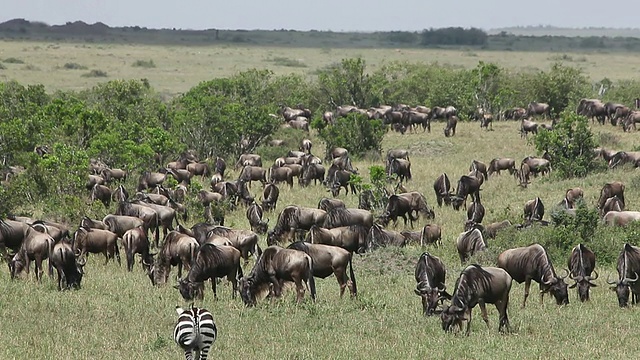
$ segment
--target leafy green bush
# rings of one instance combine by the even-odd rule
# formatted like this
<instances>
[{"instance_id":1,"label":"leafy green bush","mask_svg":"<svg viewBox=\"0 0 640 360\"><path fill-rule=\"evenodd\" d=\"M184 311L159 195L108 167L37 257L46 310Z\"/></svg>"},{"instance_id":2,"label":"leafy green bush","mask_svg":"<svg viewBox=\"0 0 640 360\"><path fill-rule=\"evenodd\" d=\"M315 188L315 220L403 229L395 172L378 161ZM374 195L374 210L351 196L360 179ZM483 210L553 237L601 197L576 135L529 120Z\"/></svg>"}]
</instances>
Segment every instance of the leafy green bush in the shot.
<instances>
[{"instance_id":1,"label":"leafy green bush","mask_svg":"<svg viewBox=\"0 0 640 360\"><path fill-rule=\"evenodd\" d=\"M296 59L292 59L284 57L276 57L272 58L267 61L274 63L276 65L286 67L294 67L303 68L308 66L302 61Z\"/></svg>"},{"instance_id":2,"label":"leafy green bush","mask_svg":"<svg viewBox=\"0 0 640 360\"><path fill-rule=\"evenodd\" d=\"M155 68L156 66L153 60L151 59L149 60L137 60L131 65L134 67L151 68Z\"/></svg>"},{"instance_id":3,"label":"leafy green bush","mask_svg":"<svg viewBox=\"0 0 640 360\"><path fill-rule=\"evenodd\" d=\"M265 165L267 161L272 161L280 157L285 157L290 150L298 150L301 143L308 135L304 132L300 130L289 128L281 128L272 135L271 138L283 140L283 145L277 147L268 145L266 142L256 148L255 153L261 156Z\"/></svg>"},{"instance_id":4,"label":"leafy green bush","mask_svg":"<svg viewBox=\"0 0 640 360\"><path fill-rule=\"evenodd\" d=\"M71 70L85 70L88 68L85 66L81 65L77 63L72 62L70 63L65 63L63 66L64 69Z\"/></svg>"},{"instance_id":5,"label":"leafy green bush","mask_svg":"<svg viewBox=\"0 0 640 360\"><path fill-rule=\"evenodd\" d=\"M81 75L83 77L106 77L108 76L106 72L102 70L94 69L89 72Z\"/></svg>"},{"instance_id":6,"label":"leafy green bush","mask_svg":"<svg viewBox=\"0 0 640 360\"><path fill-rule=\"evenodd\" d=\"M385 127L381 120L369 120L367 116L357 113L351 113L344 117L338 119L331 125L319 129L319 136L325 142L327 154L333 147L342 147L347 149L352 156L361 156L372 150L380 154L382 141L385 131Z\"/></svg>"},{"instance_id":7,"label":"leafy green bush","mask_svg":"<svg viewBox=\"0 0 640 360\"><path fill-rule=\"evenodd\" d=\"M587 118L583 116L577 115L572 111L568 110L561 114L561 119L555 126L553 131L539 131L534 140L537 151L541 153L547 151L551 158L553 173L562 178L584 177L586 175L599 169L598 163L594 161L593 149L598 146L589 127Z\"/></svg>"}]
</instances>

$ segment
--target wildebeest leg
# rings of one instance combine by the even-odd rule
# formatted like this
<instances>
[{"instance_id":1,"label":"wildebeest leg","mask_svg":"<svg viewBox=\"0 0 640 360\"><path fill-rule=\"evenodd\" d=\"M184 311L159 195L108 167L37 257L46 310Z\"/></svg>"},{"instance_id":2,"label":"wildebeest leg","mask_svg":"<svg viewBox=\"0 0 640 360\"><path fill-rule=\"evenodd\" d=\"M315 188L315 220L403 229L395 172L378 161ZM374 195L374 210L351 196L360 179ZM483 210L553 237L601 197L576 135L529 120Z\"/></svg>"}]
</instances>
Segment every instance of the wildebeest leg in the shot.
<instances>
[{"instance_id":1,"label":"wildebeest leg","mask_svg":"<svg viewBox=\"0 0 640 360\"><path fill-rule=\"evenodd\" d=\"M107 249L106 248L103 252L103 253L105 257L105 266L108 262L109 258L109 250Z\"/></svg>"},{"instance_id":2,"label":"wildebeest leg","mask_svg":"<svg viewBox=\"0 0 640 360\"><path fill-rule=\"evenodd\" d=\"M545 292L542 287L544 286L541 283L540 285L540 304L543 305L544 301L544 294Z\"/></svg>"},{"instance_id":3,"label":"wildebeest leg","mask_svg":"<svg viewBox=\"0 0 640 360\"><path fill-rule=\"evenodd\" d=\"M217 296L217 291L216 278L214 277L211 278L212 289L214 296L214 300L218 301ZM234 294L235 296L235 293Z\"/></svg>"},{"instance_id":4,"label":"wildebeest leg","mask_svg":"<svg viewBox=\"0 0 640 360\"><path fill-rule=\"evenodd\" d=\"M525 280L524 301L523 299L522 307L523 309L526 305L526 301L528 296L529 296L529 292L531 283L531 279L527 277Z\"/></svg>"},{"instance_id":5,"label":"wildebeest leg","mask_svg":"<svg viewBox=\"0 0 640 360\"><path fill-rule=\"evenodd\" d=\"M129 251L125 250L125 252L127 263L127 271L130 272L133 270L135 255L132 251ZM143 270L144 268L144 263L143 265Z\"/></svg>"},{"instance_id":6,"label":"wildebeest leg","mask_svg":"<svg viewBox=\"0 0 640 360\"><path fill-rule=\"evenodd\" d=\"M58 290L61 291L62 289L61 285L62 283L63 273L59 267L57 267L56 270L57 270L58 278ZM66 278L65 281L66 283Z\"/></svg>"},{"instance_id":7,"label":"wildebeest leg","mask_svg":"<svg viewBox=\"0 0 640 360\"><path fill-rule=\"evenodd\" d=\"M338 268L333 268L333 271L339 284L340 288L340 297L342 298L344 294L346 288L348 284L349 280L346 274L346 269L342 267ZM352 288L352 286L349 286L351 293L353 293Z\"/></svg>"},{"instance_id":8,"label":"wildebeest leg","mask_svg":"<svg viewBox=\"0 0 640 360\"><path fill-rule=\"evenodd\" d=\"M489 319L487 313L486 306L485 302L481 300L480 302L479 300L479 306L481 310L481 314L483 319L487 326L488 329L489 327Z\"/></svg>"},{"instance_id":9,"label":"wildebeest leg","mask_svg":"<svg viewBox=\"0 0 640 360\"><path fill-rule=\"evenodd\" d=\"M470 333L470 326L472 318L472 308L468 307L466 311L465 312L467 315L467 319L466 330L465 334L468 336Z\"/></svg>"},{"instance_id":10,"label":"wildebeest leg","mask_svg":"<svg viewBox=\"0 0 640 360\"><path fill-rule=\"evenodd\" d=\"M121 266L121 259L118 246L117 245L117 239L115 243L114 241L114 251L115 257L117 261L119 266Z\"/></svg>"},{"instance_id":11,"label":"wildebeest leg","mask_svg":"<svg viewBox=\"0 0 640 360\"><path fill-rule=\"evenodd\" d=\"M42 259L41 255L37 254L35 258L35 265L36 279L39 281L37 282L41 282L42 274ZM28 260L28 255L27 258Z\"/></svg>"},{"instance_id":12,"label":"wildebeest leg","mask_svg":"<svg viewBox=\"0 0 640 360\"><path fill-rule=\"evenodd\" d=\"M182 278L182 269L183 265L181 261L178 264L178 278Z\"/></svg>"},{"instance_id":13,"label":"wildebeest leg","mask_svg":"<svg viewBox=\"0 0 640 360\"><path fill-rule=\"evenodd\" d=\"M502 331L505 326L507 330L507 332L511 332L507 313L508 303L509 299L507 294L503 300L497 301L495 305L499 313L500 318L499 321L499 331L503 332Z\"/></svg>"},{"instance_id":14,"label":"wildebeest leg","mask_svg":"<svg viewBox=\"0 0 640 360\"><path fill-rule=\"evenodd\" d=\"M298 277L294 280L296 287L297 297L296 302L299 303L303 300L304 297L305 287L301 278L299 277Z\"/></svg>"}]
</instances>

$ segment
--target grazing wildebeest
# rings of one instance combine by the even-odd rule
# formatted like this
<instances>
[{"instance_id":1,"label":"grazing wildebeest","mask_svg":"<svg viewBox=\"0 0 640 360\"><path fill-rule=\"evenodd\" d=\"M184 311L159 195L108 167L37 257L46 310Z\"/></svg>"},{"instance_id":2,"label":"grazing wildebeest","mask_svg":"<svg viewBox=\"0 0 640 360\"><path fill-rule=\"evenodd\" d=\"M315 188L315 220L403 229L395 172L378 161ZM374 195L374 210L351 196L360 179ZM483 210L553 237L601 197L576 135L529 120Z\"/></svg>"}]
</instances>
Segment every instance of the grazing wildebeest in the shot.
<instances>
[{"instance_id":1,"label":"grazing wildebeest","mask_svg":"<svg viewBox=\"0 0 640 360\"><path fill-rule=\"evenodd\" d=\"M120 266L121 262L117 241L118 235L108 230L85 228L80 227L74 234L73 239L73 249L75 254L79 253L79 257L84 257L88 253L102 253L105 257L105 264L108 263L109 258L115 258Z\"/></svg>"},{"instance_id":2,"label":"grazing wildebeest","mask_svg":"<svg viewBox=\"0 0 640 360\"><path fill-rule=\"evenodd\" d=\"M569 303L568 296L567 285L563 280L568 274L563 277L558 277L555 272L554 268L546 251L540 244L533 244L526 247L522 247L506 250L499 255L498 260L498 266L506 270L513 279L519 283L525 282L524 299L522 305L524 309L528 297L531 280L538 282L540 286L540 301L543 302L544 293L550 292L555 298L558 305L564 305Z\"/></svg>"},{"instance_id":3,"label":"grazing wildebeest","mask_svg":"<svg viewBox=\"0 0 640 360\"><path fill-rule=\"evenodd\" d=\"M335 208L346 208L346 204L341 200L339 199L323 198L318 202L318 208L327 212Z\"/></svg>"},{"instance_id":4,"label":"grazing wildebeest","mask_svg":"<svg viewBox=\"0 0 640 360\"><path fill-rule=\"evenodd\" d=\"M313 265L313 277L325 278L335 273L335 275L340 287L340 297L344 296L344 290L348 287L352 297L357 297L357 286L352 264L352 253L340 247L330 245L306 243L302 241L291 243L287 248L301 251L307 254L311 257ZM347 264L349 267L349 274L347 277Z\"/></svg>"},{"instance_id":5,"label":"grazing wildebeest","mask_svg":"<svg viewBox=\"0 0 640 360\"><path fill-rule=\"evenodd\" d=\"M334 208L327 212L324 221L321 225L325 228L329 229L338 227L356 225L361 225L367 228L371 227L373 224L373 215L370 211L361 209L351 208L341 208Z\"/></svg>"},{"instance_id":6,"label":"grazing wildebeest","mask_svg":"<svg viewBox=\"0 0 640 360\"><path fill-rule=\"evenodd\" d=\"M301 302L304 296L305 290L305 284L309 291L312 299L315 301L316 294L315 283L313 275L313 265L311 257L305 253L301 251L290 249L284 249L278 246L270 246L264 250L262 255L254 266L249 275L240 279L241 297L246 306L256 306L257 297L270 288L275 297L281 297L283 286L285 281L294 281L297 292L297 303Z\"/></svg>"},{"instance_id":7,"label":"grazing wildebeest","mask_svg":"<svg viewBox=\"0 0 640 360\"><path fill-rule=\"evenodd\" d=\"M271 211L275 209L277 204L277 201L279 197L279 188L275 184L271 183L267 183L263 191L263 195L262 206L265 211Z\"/></svg>"},{"instance_id":8,"label":"grazing wildebeest","mask_svg":"<svg viewBox=\"0 0 640 360\"><path fill-rule=\"evenodd\" d=\"M118 203L122 201L125 201L129 199L129 193L121 183L112 193L112 195L111 199L116 202Z\"/></svg>"},{"instance_id":9,"label":"grazing wildebeest","mask_svg":"<svg viewBox=\"0 0 640 360\"><path fill-rule=\"evenodd\" d=\"M455 136L457 124L459 120L457 116L452 116L448 117L446 126L444 129L444 133L445 137Z\"/></svg>"},{"instance_id":10,"label":"grazing wildebeest","mask_svg":"<svg viewBox=\"0 0 640 360\"><path fill-rule=\"evenodd\" d=\"M189 270L195 258L199 245L195 238L185 234L175 231L170 231L163 241L163 245L154 262L149 268L148 275L153 285L158 286L165 284L168 280L171 266L178 266L178 278L182 278L182 269L184 265Z\"/></svg>"},{"instance_id":11,"label":"grazing wildebeest","mask_svg":"<svg viewBox=\"0 0 640 360\"><path fill-rule=\"evenodd\" d=\"M206 161L203 161L199 162L189 163L186 168L187 171L191 173L191 177L196 176L201 176L203 180L211 175L210 169L208 164Z\"/></svg>"},{"instance_id":12,"label":"grazing wildebeest","mask_svg":"<svg viewBox=\"0 0 640 360\"><path fill-rule=\"evenodd\" d=\"M63 239L70 239L69 232L68 228L64 225L44 220L36 220L31 225L35 230L49 234L56 242L56 243Z\"/></svg>"},{"instance_id":13,"label":"grazing wildebeest","mask_svg":"<svg viewBox=\"0 0 640 360\"><path fill-rule=\"evenodd\" d=\"M264 234L267 232L268 222L268 218L266 222L262 219L263 215L263 211L262 207L258 204L254 202L254 203L247 208L246 215L247 218L251 227L251 230L259 234Z\"/></svg>"},{"instance_id":14,"label":"grazing wildebeest","mask_svg":"<svg viewBox=\"0 0 640 360\"><path fill-rule=\"evenodd\" d=\"M614 169L619 165L624 165L628 163L632 163L634 168L640 167L640 152L636 151L619 151L613 155L608 164L610 169Z\"/></svg>"},{"instance_id":15,"label":"grazing wildebeest","mask_svg":"<svg viewBox=\"0 0 640 360\"><path fill-rule=\"evenodd\" d=\"M640 272L640 248L626 243L625 244L617 259L617 263L618 281L607 281L616 293L618 298L619 306L624 307L628 306L630 292L632 296L632 304L636 304L640 293L640 282L638 281Z\"/></svg>"},{"instance_id":16,"label":"grazing wildebeest","mask_svg":"<svg viewBox=\"0 0 640 360\"><path fill-rule=\"evenodd\" d=\"M273 167L269 169L269 174L268 179L270 183L276 184L284 182L288 184L292 189L293 185L293 172L290 168L286 167Z\"/></svg>"},{"instance_id":17,"label":"grazing wildebeest","mask_svg":"<svg viewBox=\"0 0 640 360\"><path fill-rule=\"evenodd\" d=\"M248 264L250 254L258 257L262 254L262 250L258 244L259 236L253 231L238 229L232 229L228 227L220 226L216 226L207 232L207 239L215 235L224 237L228 239L236 249L240 250L241 256L244 260L244 265Z\"/></svg>"},{"instance_id":18,"label":"grazing wildebeest","mask_svg":"<svg viewBox=\"0 0 640 360\"><path fill-rule=\"evenodd\" d=\"M146 189L153 188L160 185L165 181L166 177L166 173L144 171L140 177L138 181L137 191L141 191Z\"/></svg>"},{"instance_id":19,"label":"grazing wildebeest","mask_svg":"<svg viewBox=\"0 0 640 360\"><path fill-rule=\"evenodd\" d=\"M205 243L198 250L192 265L187 275L184 279L180 279L178 284L173 287L178 289L184 299L188 301L196 299L202 300L204 297L203 286L203 282L210 278L215 300L217 300L216 278L221 278L226 276L228 281L232 283L232 298L235 299L238 288L238 278L242 278L243 274L240 264L240 251L231 246L217 246L210 243Z\"/></svg>"},{"instance_id":20,"label":"grazing wildebeest","mask_svg":"<svg viewBox=\"0 0 640 360\"><path fill-rule=\"evenodd\" d=\"M520 127L521 138L526 136L530 133L537 134L538 123L537 125L537 123L530 120L524 119L521 122L521 129Z\"/></svg>"},{"instance_id":21,"label":"grazing wildebeest","mask_svg":"<svg viewBox=\"0 0 640 360\"><path fill-rule=\"evenodd\" d=\"M82 258L77 258L73 252L71 244L65 240L62 240L54 245L51 257L49 260L57 271L58 279L58 291L63 289L62 283L64 282L65 286L64 289L80 289L82 277L84 273L83 268L86 263L86 257Z\"/></svg>"},{"instance_id":22,"label":"grazing wildebeest","mask_svg":"<svg viewBox=\"0 0 640 360\"><path fill-rule=\"evenodd\" d=\"M479 304L483 319L489 328L489 322L485 304L494 304L499 313L499 331L503 332L503 327L510 333L510 328L507 313L510 292L512 281L512 277L504 269L493 267L483 267L474 263L465 268L456 282L456 288L452 296L451 305L443 309L441 314L442 328L446 331L452 331L455 326L461 330L463 321L467 320L466 329L467 336L470 331L470 325L472 318L472 308Z\"/></svg>"},{"instance_id":23,"label":"grazing wildebeest","mask_svg":"<svg viewBox=\"0 0 640 360\"><path fill-rule=\"evenodd\" d=\"M462 265L472 256L477 252L487 250L487 245L484 239L480 230L474 228L460 234L456 241L456 246Z\"/></svg>"},{"instance_id":24,"label":"grazing wildebeest","mask_svg":"<svg viewBox=\"0 0 640 360\"><path fill-rule=\"evenodd\" d=\"M36 278L40 283L42 276L42 261L48 258L48 273L51 278L53 275L53 265L51 261L51 257L55 241L49 234L38 232L27 224L23 231L20 227L14 227L12 230L22 232L19 234L20 240L20 244L16 253L7 255L7 263L9 267L11 278L13 279L24 270L29 274L30 265L31 261L35 261L35 268ZM9 239L11 229L4 229L4 226L11 227L10 220L5 220L3 226L2 232L5 241Z\"/></svg>"},{"instance_id":25,"label":"grazing wildebeest","mask_svg":"<svg viewBox=\"0 0 640 360\"><path fill-rule=\"evenodd\" d=\"M243 167L243 168L238 179L249 183L249 184L253 181L259 181L264 185L267 181L267 170L257 166L247 165Z\"/></svg>"},{"instance_id":26,"label":"grazing wildebeest","mask_svg":"<svg viewBox=\"0 0 640 360\"><path fill-rule=\"evenodd\" d=\"M239 158L234 167L235 169L236 170L244 166L249 166L262 167L262 161L260 155L254 154L242 154ZM222 171L221 174L223 174Z\"/></svg>"},{"instance_id":27,"label":"grazing wildebeest","mask_svg":"<svg viewBox=\"0 0 640 360\"><path fill-rule=\"evenodd\" d=\"M504 111L503 115L505 120L520 120L526 118L527 114L527 110L523 108L516 107Z\"/></svg>"},{"instance_id":28,"label":"grazing wildebeest","mask_svg":"<svg viewBox=\"0 0 640 360\"><path fill-rule=\"evenodd\" d=\"M473 201L467 210L467 219L473 222L478 224L482 223L485 213L485 209L481 202L479 201Z\"/></svg>"},{"instance_id":29,"label":"grazing wildebeest","mask_svg":"<svg viewBox=\"0 0 640 360\"><path fill-rule=\"evenodd\" d=\"M400 183L406 180L411 180L412 177L411 172L411 163L409 160L401 159L393 159L388 163L387 175L390 179L393 174L395 174Z\"/></svg>"},{"instance_id":30,"label":"grazing wildebeest","mask_svg":"<svg viewBox=\"0 0 640 360\"><path fill-rule=\"evenodd\" d=\"M402 217L404 221L404 225L407 226L407 214L410 221L411 227L413 227L413 222L419 219L419 214L421 214L428 219L433 219L435 215L432 209L427 204L425 196L422 194L416 191L412 192L390 195L387 206L380 219L381 219L382 224L386 226L390 220L394 220L394 226L397 226L397 217ZM412 216L415 211L416 217Z\"/></svg>"},{"instance_id":31,"label":"grazing wildebeest","mask_svg":"<svg viewBox=\"0 0 640 360\"><path fill-rule=\"evenodd\" d=\"M268 231L267 240L267 244L270 245L276 244L283 240L285 233L287 238L291 238L296 231L305 231L310 229L312 225L323 226L327 215L326 211L319 209L305 208L294 205L289 205L283 209L279 215L273 230Z\"/></svg>"},{"instance_id":32,"label":"grazing wildebeest","mask_svg":"<svg viewBox=\"0 0 640 360\"><path fill-rule=\"evenodd\" d=\"M432 108L432 113L431 111L432 119L449 119L449 118L457 115L457 110L456 108L452 106L442 107L437 106Z\"/></svg>"},{"instance_id":33,"label":"grazing wildebeest","mask_svg":"<svg viewBox=\"0 0 640 360\"><path fill-rule=\"evenodd\" d=\"M624 203L616 196L618 195L614 195L613 197L607 199L604 205L600 210L599 208L600 216L602 217L611 211L615 211L619 212L624 211Z\"/></svg>"},{"instance_id":34,"label":"grazing wildebeest","mask_svg":"<svg viewBox=\"0 0 640 360\"><path fill-rule=\"evenodd\" d=\"M98 175L88 175L88 180L85 186L87 190L91 190L95 185L104 185L105 183L105 179Z\"/></svg>"},{"instance_id":35,"label":"grazing wildebeest","mask_svg":"<svg viewBox=\"0 0 640 360\"><path fill-rule=\"evenodd\" d=\"M611 226L625 226L631 222L640 221L640 211L610 211L605 214L603 218L603 222Z\"/></svg>"},{"instance_id":36,"label":"grazing wildebeest","mask_svg":"<svg viewBox=\"0 0 640 360\"><path fill-rule=\"evenodd\" d=\"M423 310L423 315L429 316L434 313L439 302L445 299L451 299L451 295L446 292L445 277L446 279L446 269L442 261L437 257L425 252L420 257L416 265L415 271L416 289L414 290L415 294L421 297Z\"/></svg>"},{"instance_id":37,"label":"grazing wildebeest","mask_svg":"<svg viewBox=\"0 0 640 360\"><path fill-rule=\"evenodd\" d=\"M564 200L563 200L567 208L568 209L572 209L576 207L576 205L577 201L578 201L584 197L584 193L582 189L578 187L574 188L573 188L566 190Z\"/></svg>"},{"instance_id":38,"label":"grazing wildebeest","mask_svg":"<svg viewBox=\"0 0 640 360\"><path fill-rule=\"evenodd\" d=\"M311 152L312 144L311 140L307 139L303 139L300 145L300 151L305 152L308 154L312 153Z\"/></svg>"},{"instance_id":39,"label":"grazing wildebeest","mask_svg":"<svg viewBox=\"0 0 640 360\"><path fill-rule=\"evenodd\" d=\"M347 226L328 229L313 225L310 229L305 241L315 244L322 244L336 246L340 247L351 252L361 253L365 250L368 233L368 228L358 225Z\"/></svg>"},{"instance_id":40,"label":"grazing wildebeest","mask_svg":"<svg viewBox=\"0 0 640 360\"><path fill-rule=\"evenodd\" d=\"M548 159L534 157L528 156L521 161L521 166L525 164L528 165L530 171L535 177L539 174L543 175L546 173L550 173L551 169L551 163Z\"/></svg>"},{"instance_id":41,"label":"grazing wildebeest","mask_svg":"<svg viewBox=\"0 0 640 360\"><path fill-rule=\"evenodd\" d=\"M484 163L480 161L473 159L469 169L470 172L476 172L481 173L484 178L488 180L488 174L487 165Z\"/></svg>"},{"instance_id":42,"label":"grazing wildebeest","mask_svg":"<svg viewBox=\"0 0 640 360\"><path fill-rule=\"evenodd\" d=\"M393 159L402 159L409 160L409 151L404 149L389 149L387 153L387 164L390 164Z\"/></svg>"},{"instance_id":43,"label":"grazing wildebeest","mask_svg":"<svg viewBox=\"0 0 640 360\"><path fill-rule=\"evenodd\" d=\"M110 203L111 203L112 193L109 187L104 185L99 184L95 184L91 191L91 202L95 202L97 200L101 201L105 207L109 207Z\"/></svg>"},{"instance_id":44,"label":"grazing wildebeest","mask_svg":"<svg viewBox=\"0 0 640 360\"><path fill-rule=\"evenodd\" d=\"M308 186L313 179L315 185L318 181L323 182L325 181L325 168L320 164L308 164L303 167L303 171L300 182L301 186Z\"/></svg>"},{"instance_id":45,"label":"grazing wildebeest","mask_svg":"<svg viewBox=\"0 0 640 360\"><path fill-rule=\"evenodd\" d=\"M511 226L512 225L510 221L509 220L505 220L501 222L496 222L489 224L485 226L485 233L489 238L494 239L499 231L507 228Z\"/></svg>"},{"instance_id":46,"label":"grazing wildebeest","mask_svg":"<svg viewBox=\"0 0 640 360\"><path fill-rule=\"evenodd\" d=\"M325 180L325 182L329 187L333 197L337 197L339 194L341 188L344 188L347 195L349 191L348 187L350 187L353 194L355 194L356 190L355 186L351 181L351 175L355 173L347 170L341 170L333 167L336 165L332 165L329 170L328 175Z\"/></svg>"},{"instance_id":47,"label":"grazing wildebeest","mask_svg":"<svg viewBox=\"0 0 640 360\"><path fill-rule=\"evenodd\" d=\"M568 287L571 288L577 287L578 296L581 302L588 301L590 287L594 287L598 286L591 281L597 279L598 274L595 270L596 257L592 251L582 244L579 244L573 248L568 260L569 276L575 283ZM595 277L590 276L592 272L595 272Z\"/></svg>"},{"instance_id":48,"label":"grazing wildebeest","mask_svg":"<svg viewBox=\"0 0 640 360\"><path fill-rule=\"evenodd\" d=\"M475 177L464 175L459 179L457 186L456 195L452 199L452 205L455 210L459 210L463 203L466 210L466 200L468 195L472 195L475 200L479 199L480 195L480 188L481 184L479 180Z\"/></svg>"},{"instance_id":49,"label":"grazing wildebeest","mask_svg":"<svg viewBox=\"0 0 640 360\"><path fill-rule=\"evenodd\" d=\"M450 189L451 187L449 179L446 173L442 173L435 181L433 187L434 191L436 195L438 206L441 207L444 199L445 206L451 204L451 194Z\"/></svg>"},{"instance_id":50,"label":"grazing wildebeest","mask_svg":"<svg viewBox=\"0 0 640 360\"><path fill-rule=\"evenodd\" d=\"M131 203L132 202L120 202L116 211L116 215L120 215L136 217L142 219L145 225L145 229L155 229L155 238L154 240L157 247L159 243L159 231L160 219L157 212L153 209L149 207Z\"/></svg>"},{"instance_id":51,"label":"grazing wildebeest","mask_svg":"<svg viewBox=\"0 0 640 360\"><path fill-rule=\"evenodd\" d=\"M608 199L615 196L622 202L622 207L625 208L625 201L624 194L625 186L622 182L616 181L615 182L607 183L603 186L600 192L600 196L598 202L598 208L601 209L603 208L607 200Z\"/></svg>"},{"instance_id":52,"label":"grazing wildebeest","mask_svg":"<svg viewBox=\"0 0 640 360\"><path fill-rule=\"evenodd\" d=\"M122 237L122 242L126 257L127 263L127 271L132 272L135 260L134 258L135 254L141 254L141 261L143 269L146 272L153 261L153 254L151 254L149 248L150 246L146 232L142 226L128 230Z\"/></svg>"},{"instance_id":53,"label":"grazing wildebeest","mask_svg":"<svg viewBox=\"0 0 640 360\"><path fill-rule=\"evenodd\" d=\"M524 208L524 217L525 221L539 221L543 219L544 213L544 205L539 197L535 198L537 199L533 199L526 202Z\"/></svg>"},{"instance_id":54,"label":"grazing wildebeest","mask_svg":"<svg viewBox=\"0 0 640 360\"><path fill-rule=\"evenodd\" d=\"M550 118L551 116L551 112L550 114L551 109L550 105L546 103L545 103L532 102L528 104L527 111L527 116L529 116L533 117L537 115L543 115L544 118Z\"/></svg>"},{"instance_id":55,"label":"grazing wildebeest","mask_svg":"<svg viewBox=\"0 0 640 360\"><path fill-rule=\"evenodd\" d=\"M379 247L393 246L404 247L406 244L406 238L399 233L398 232L384 229L382 226L376 223L370 228L367 240L366 249L367 251L371 251Z\"/></svg>"}]
</instances>

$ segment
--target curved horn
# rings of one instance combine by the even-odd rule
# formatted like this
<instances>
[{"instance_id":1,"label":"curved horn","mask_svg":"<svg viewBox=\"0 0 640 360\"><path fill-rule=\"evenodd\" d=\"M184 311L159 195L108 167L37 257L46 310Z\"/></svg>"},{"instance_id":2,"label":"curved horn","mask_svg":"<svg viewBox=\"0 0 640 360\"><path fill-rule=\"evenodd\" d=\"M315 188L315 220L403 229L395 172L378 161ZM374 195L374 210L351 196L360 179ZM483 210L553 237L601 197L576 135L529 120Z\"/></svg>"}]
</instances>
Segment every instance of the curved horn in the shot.
<instances>
[{"instance_id":1,"label":"curved horn","mask_svg":"<svg viewBox=\"0 0 640 360\"><path fill-rule=\"evenodd\" d=\"M87 262L87 261L86 257L81 257L76 260L78 266L85 266Z\"/></svg>"},{"instance_id":2,"label":"curved horn","mask_svg":"<svg viewBox=\"0 0 640 360\"><path fill-rule=\"evenodd\" d=\"M562 276L561 276L558 278L562 280L565 279L568 275L569 277L569 273L570 273L568 269L563 269L566 273L566 275Z\"/></svg>"},{"instance_id":3,"label":"curved horn","mask_svg":"<svg viewBox=\"0 0 640 360\"><path fill-rule=\"evenodd\" d=\"M596 270L593 270L593 273L595 273L595 277L590 276L586 276L585 279L588 281L594 280L598 278L599 276L599 275Z\"/></svg>"},{"instance_id":4,"label":"curved horn","mask_svg":"<svg viewBox=\"0 0 640 360\"><path fill-rule=\"evenodd\" d=\"M634 272L635 276L635 279L627 278L626 276L623 280L624 285L625 284L632 283L636 282L638 280L639 276L637 272Z\"/></svg>"},{"instance_id":5,"label":"curved horn","mask_svg":"<svg viewBox=\"0 0 640 360\"><path fill-rule=\"evenodd\" d=\"M610 282L609 277L608 275L606 282L611 285L616 285L617 283L617 281L611 281Z\"/></svg>"}]
</instances>

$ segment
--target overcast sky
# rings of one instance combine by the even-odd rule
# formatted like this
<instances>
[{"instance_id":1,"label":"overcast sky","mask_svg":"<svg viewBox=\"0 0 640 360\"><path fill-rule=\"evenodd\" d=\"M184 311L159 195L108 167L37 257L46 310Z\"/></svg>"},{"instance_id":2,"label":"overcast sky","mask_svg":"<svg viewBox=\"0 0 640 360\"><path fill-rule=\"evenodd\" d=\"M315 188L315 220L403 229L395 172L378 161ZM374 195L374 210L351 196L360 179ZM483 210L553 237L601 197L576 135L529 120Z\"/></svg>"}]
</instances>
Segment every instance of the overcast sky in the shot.
<instances>
[{"instance_id":1,"label":"overcast sky","mask_svg":"<svg viewBox=\"0 0 640 360\"><path fill-rule=\"evenodd\" d=\"M276 29L354 31L418 30L451 26L474 27L489 29L514 26L549 25L560 27L600 27L633 28L640 27L640 4L635 0L467 0L241 0L0 0L0 23L15 18L24 18L31 21L41 21L53 25L79 20L89 23L102 22L110 26L137 26L153 28L205 29L209 28L230 29Z\"/></svg>"}]
</instances>

